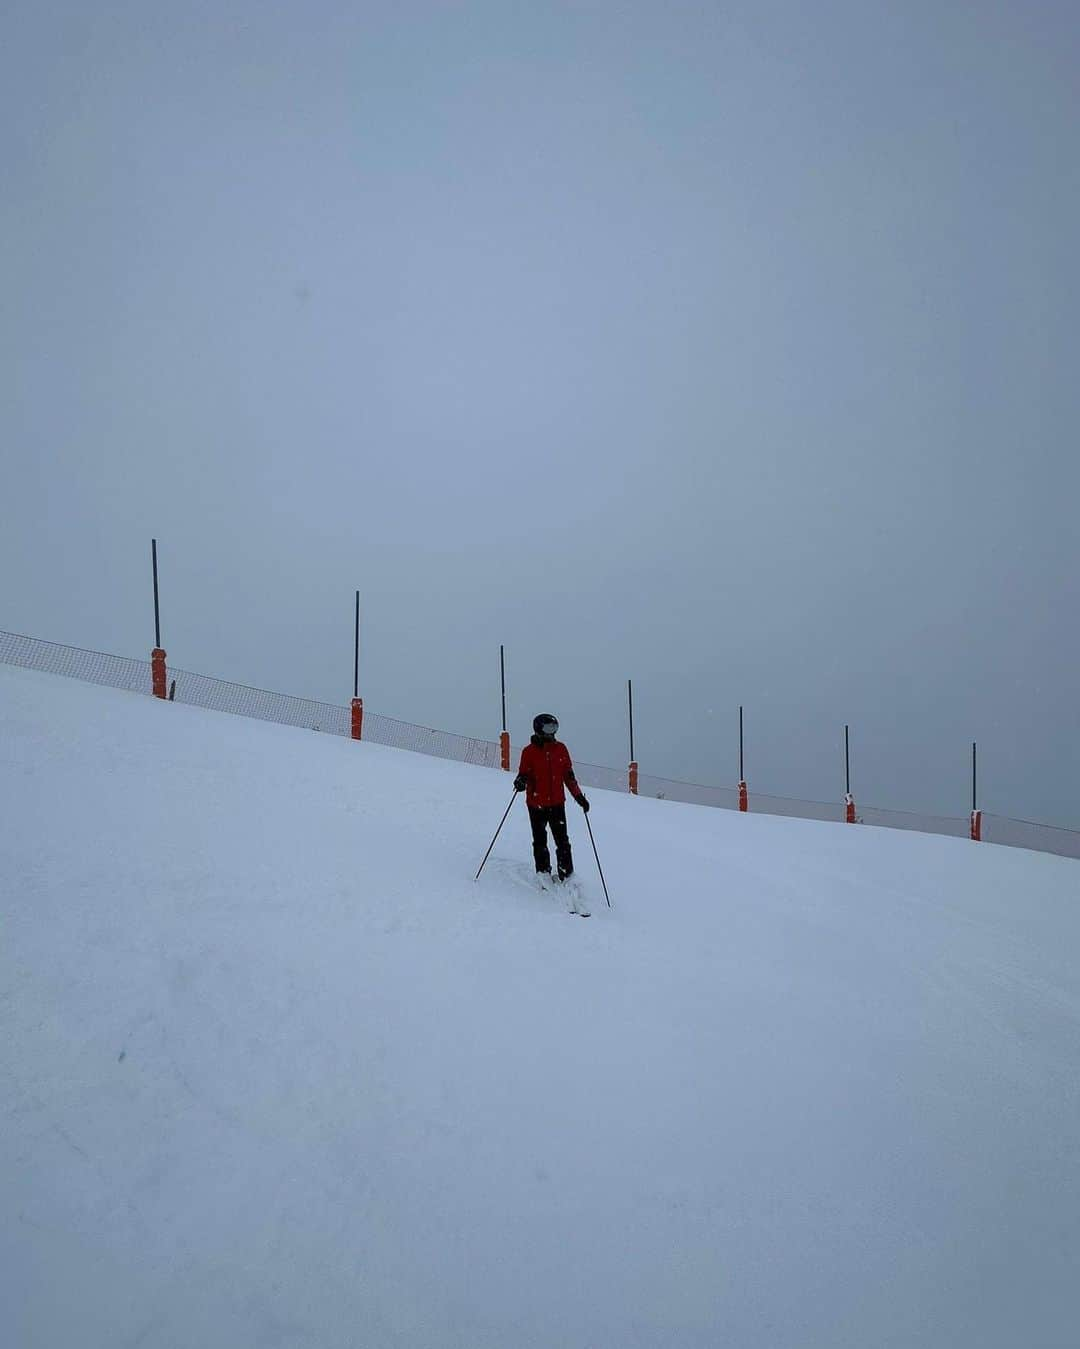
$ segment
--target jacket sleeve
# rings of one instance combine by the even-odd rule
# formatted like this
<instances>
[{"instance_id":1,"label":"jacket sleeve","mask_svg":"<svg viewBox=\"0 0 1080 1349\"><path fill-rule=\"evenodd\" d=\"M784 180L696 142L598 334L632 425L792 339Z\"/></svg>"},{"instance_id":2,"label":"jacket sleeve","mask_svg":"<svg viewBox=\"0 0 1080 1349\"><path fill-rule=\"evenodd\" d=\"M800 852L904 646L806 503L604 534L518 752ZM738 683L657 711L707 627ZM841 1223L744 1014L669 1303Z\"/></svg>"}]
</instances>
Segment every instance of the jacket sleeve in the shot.
<instances>
[{"instance_id":1,"label":"jacket sleeve","mask_svg":"<svg viewBox=\"0 0 1080 1349\"><path fill-rule=\"evenodd\" d=\"M530 761L531 757L529 751L531 746L525 745L522 750L519 763L518 776L523 775L531 780L532 774Z\"/></svg>"},{"instance_id":2,"label":"jacket sleeve","mask_svg":"<svg viewBox=\"0 0 1080 1349\"><path fill-rule=\"evenodd\" d=\"M582 796L582 791L575 774L568 750L566 753L566 764L563 779L565 785L576 800L580 800Z\"/></svg>"}]
</instances>

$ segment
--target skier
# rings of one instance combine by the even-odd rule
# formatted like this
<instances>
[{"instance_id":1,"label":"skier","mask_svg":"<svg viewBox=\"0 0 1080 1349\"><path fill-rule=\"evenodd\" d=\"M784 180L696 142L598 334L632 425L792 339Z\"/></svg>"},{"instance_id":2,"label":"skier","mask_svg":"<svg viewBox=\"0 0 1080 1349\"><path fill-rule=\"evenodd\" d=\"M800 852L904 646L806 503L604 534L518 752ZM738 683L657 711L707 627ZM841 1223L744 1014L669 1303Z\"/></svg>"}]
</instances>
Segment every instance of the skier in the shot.
<instances>
[{"instance_id":1,"label":"skier","mask_svg":"<svg viewBox=\"0 0 1080 1349\"><path fill-rule=\"evenodd\" d=\"M518 774L514 781L515 791L525 791L532 831L535 865L538 876L551 875L551 861L546 832L549 825L555 843L558 879L563 881L573 874L572 853L566 825L564 786L568 788L584 812L588 812L589 804L576 779L569 753L565 745L556 740L559 723L551 714L539 714L533 721L534 733L521 755Z\"/></svg>"}]
</instances>

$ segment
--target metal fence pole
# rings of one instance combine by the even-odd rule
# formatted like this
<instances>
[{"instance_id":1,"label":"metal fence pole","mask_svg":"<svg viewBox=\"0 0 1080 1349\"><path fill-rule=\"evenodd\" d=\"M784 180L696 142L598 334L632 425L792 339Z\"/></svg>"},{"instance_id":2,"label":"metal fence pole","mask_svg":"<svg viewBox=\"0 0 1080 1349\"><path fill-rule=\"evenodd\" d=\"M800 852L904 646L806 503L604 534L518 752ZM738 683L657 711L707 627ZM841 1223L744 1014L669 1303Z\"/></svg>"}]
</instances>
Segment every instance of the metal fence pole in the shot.
<instances>
[{"instance_id":1,"label":"metal fence pole","mask_svg":"<svg viewBox=\"0 0 1080 1349\"><path fill-rule=\"evenodd\" d=\"M630 761L628 769L628 783L630 794L638 795L638 765L635 758L634 749L633 703L632 694L632 682L629 678L627 682L628 690L628 704L630 747Z\"/></svg>"},{"instance_id":2,"label":"metal fence pole","mask_svg":"<svg viewBox=\"0 0 1080 1349\"><path fill-rule=\"evenodd\" d=\"M156 537L152 541L152 565L155 621L155 646L151 654L152 691L154 696L163 700L167 699L167 686L166 653L161 646L158 568Z\"/></svg>"},{"instance_id":3,"label":"metal fence pole","mask_svg":"<svg viewBox=\"0 0 1080 1349\"><path fill-rule=\"evenodd\" d=\"M155 648L161 648L160 621L159 589L157 550L156 537L152 541L152 562L153 584L155 627Z\"/></svg>"},{"instance_id":4,"label":"metal fence pole","mask_svg":"<svg viewBox=\"0 0 1080 1349\"><path fill-rule=\"evenodd\" d=\"M500 643L500 670L502 721L502 728L500 736L500 766L505 771L510 771L510 737L507 729L506 716L505 656L504 646Z\"/></svg>"},{"instance_id":5,"label":"metal fence pole","mask_svg":"<svg viewBox=\"0 0 1080 1349\"><path fill-rule=\"evenodd\" d=\"M350 734L352 739L361 741L363 729L363 701L358 692L359 646L360 618L360 593L357 589L355 596L354 649L354 688L351 706L351 715Z\"/></svg>"},{"instance_id":6,"label":"metal fence pole","mask_svg":"<svg viewBox=\"0 0 1080 1349\"><path fill-rule=\"evenodd\" d=\"M845 819L847 823L856 823L856 810L854 800L851 792L849 726L845 724L844 732L845 738Z\"/></svg>"}]
</instances>

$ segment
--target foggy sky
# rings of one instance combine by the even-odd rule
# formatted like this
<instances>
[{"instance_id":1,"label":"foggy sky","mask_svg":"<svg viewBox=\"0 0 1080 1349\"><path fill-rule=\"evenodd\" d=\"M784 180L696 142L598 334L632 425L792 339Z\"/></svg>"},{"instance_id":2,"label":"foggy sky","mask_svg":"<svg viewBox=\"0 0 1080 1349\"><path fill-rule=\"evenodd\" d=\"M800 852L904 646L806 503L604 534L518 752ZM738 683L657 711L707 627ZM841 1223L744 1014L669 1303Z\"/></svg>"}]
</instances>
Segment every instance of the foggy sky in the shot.
<instances>
[{"instance_id":1,"label":"foggy sky","mask_svg":"<svg viewBox=\"0 0 1080 1349\"><path fill-rule=\"evenodd\" d=\"M498 646L506 643L512 740L520 745L535 711L553 710L577 759L626 763L625 680L633 676L641 771L728 785L737 779L737 705L745 705L750 790L840 800L843 723L852 724L854 793L865 804L963 815L969 805L970 742L979 741L983 808L1080 828L1077 611L1080 10L1068 3L461 4L57 3L5 4L0 49L0 457L0 628L145 658L154 641L148 541L160 541L164 644L175 666L344 704L351 694L353 590L363 594L362 692L371 711L493 739L499 730Z\"/></svg>"}]
</instances>

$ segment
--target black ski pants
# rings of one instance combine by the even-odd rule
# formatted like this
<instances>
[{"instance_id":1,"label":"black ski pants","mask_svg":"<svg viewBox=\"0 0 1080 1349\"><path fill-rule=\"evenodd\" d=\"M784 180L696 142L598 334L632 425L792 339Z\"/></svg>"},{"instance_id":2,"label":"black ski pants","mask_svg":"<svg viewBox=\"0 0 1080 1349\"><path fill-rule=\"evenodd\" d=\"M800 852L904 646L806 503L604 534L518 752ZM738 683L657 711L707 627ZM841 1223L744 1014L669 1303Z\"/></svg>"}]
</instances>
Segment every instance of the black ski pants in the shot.
<instances>
[{"instance_id":1,"label":"black ski pants","mask_svg":"<svg viewBox=\"0 0 1080 1349\"><path fill-rule=\"evenodd\" d=\"M565 804L547 807L528 807L532 832L534 857L537 872L551 872L551 861L547 838L547 829L549 825L555 844L558 873L561 879L567 877L573 873L572 852L567 830Z\"/></svg>"}]
</instances>

